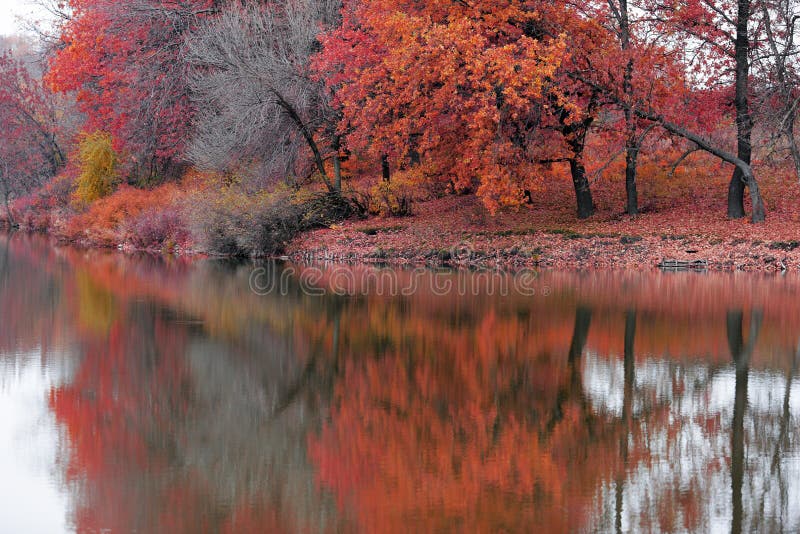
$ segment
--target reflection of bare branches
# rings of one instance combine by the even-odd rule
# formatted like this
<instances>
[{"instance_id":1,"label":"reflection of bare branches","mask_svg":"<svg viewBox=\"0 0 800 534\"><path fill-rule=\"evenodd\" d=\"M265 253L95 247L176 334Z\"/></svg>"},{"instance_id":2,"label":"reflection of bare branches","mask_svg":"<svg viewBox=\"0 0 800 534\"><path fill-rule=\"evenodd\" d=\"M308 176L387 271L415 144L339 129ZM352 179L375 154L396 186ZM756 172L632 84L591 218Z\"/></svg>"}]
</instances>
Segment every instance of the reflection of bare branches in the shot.
<instances>
[{"instance_id":1,"label":"reflection of bare branches","mask_svg":"<svg viewBox=\"0 0 800 534\"><path fill-rule=\"evenodd\" d=\"M277 405L270 416L269 423L277 420L281 415L285 411L297 401L300 394L311 386L315 385L313 379L322 355L320 351L315 351L310 357L299 377L295 381L287 390L281 401ZM333 322L332 339L332 352L331 359L332 365L327 366L326 372L318 382L329 385L327 389L330 389L338 368L340 339L340 315L336 315Z\"/></svg>"},{"instance_id":2,"label":"reflection of bare branches","mask_svg":"<svg viewBox=\"0 0 800 534\"><path fill-rule=\"evenodd\" d=\"M789 420L791 415L790 410L790 396L792 381L797 368L798 362L800 359L800 338L799 340L791 366L787 372L785 389L783 401L783 409L779 433L772 459L771 470L774 471L779 463L780 457L780 451L782 447L788 447L788 432L787 432Z\"/></svg>"},{"instance_id":3,"label":"reflection of bare branches","mask_svg":"<svg viewBox=\"0 0 800 534\"><path fill-rule=\"evenodd\" d=\"M800 339L798 339L797 347L790 366L786 373L785 383L780 424L770 465L770 475L777 478L782 506L782 514L788 501L788 489L781 468L781 451L789 448L788 435L788 427L791 416L790 403L790 395L792 383L800 357ZM765 506L770 484L770 478L764 477L759 505L759 512L756 517L764 519L765 515Z\"/></svg>"}]
</instances>

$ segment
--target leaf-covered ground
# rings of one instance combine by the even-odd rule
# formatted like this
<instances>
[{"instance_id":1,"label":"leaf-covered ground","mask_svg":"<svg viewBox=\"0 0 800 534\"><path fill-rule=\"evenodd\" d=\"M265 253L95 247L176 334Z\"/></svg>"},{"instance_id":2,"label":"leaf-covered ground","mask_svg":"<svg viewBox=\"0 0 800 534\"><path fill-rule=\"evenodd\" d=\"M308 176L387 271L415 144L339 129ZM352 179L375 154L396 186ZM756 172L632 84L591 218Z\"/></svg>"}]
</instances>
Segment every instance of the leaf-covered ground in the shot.
<instances>
[{"instance_id":1,"label":"leaf-covered ground","mask_svg":"<svg viewBox=\"0 0 800 534\"><path fill-rule=\"evenodd\" d=\"M534 195L534 203L514 211L490 215L474 196L449 196L415 204L412 217L354 219L329 228L306 233L290 244L287 254L295 260L364 261L410 264L432 264L483 265L509 268L527 266L574 269L593 268L628 269L653 269L663 260L707 261L709 270L777 271L800 269L800 214L797 210L800 186L789 177L763 176L762 187L769 211L766 223L752 224L746 219L728 220L725 209L726 176L720 174L718 179L697 184L677 179L671 186L643 183L640 187L643 213L633 218L622 213L621 184L603 184L594 195L599 212L587 220L576 220L567 183L562 183Z\"/></svg>"}]
</instances>

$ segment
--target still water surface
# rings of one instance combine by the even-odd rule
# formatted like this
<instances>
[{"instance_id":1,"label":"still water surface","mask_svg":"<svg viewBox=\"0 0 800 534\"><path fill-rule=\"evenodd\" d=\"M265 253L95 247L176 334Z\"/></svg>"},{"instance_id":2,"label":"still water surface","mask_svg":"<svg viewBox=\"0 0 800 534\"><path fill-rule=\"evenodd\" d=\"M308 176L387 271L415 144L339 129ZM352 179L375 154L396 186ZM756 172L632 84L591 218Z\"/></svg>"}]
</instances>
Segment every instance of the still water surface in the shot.
<instances>
[{"instance_id":1,"label":"still water surface","mask_svg":"<svg viewBox=\"0 0 800 534\"><path fill-rule=\"evenodd\" d=\"M199 262L52 247L43 240L17 234L0 238L0 532L240 533L253 532L800 532L800 276L542 272L523 281L477 273L426 273L353 268L346 271L271 265L257 276L261 290L280 280L265 296L251 290L255 265L206 260ZM413 294L389 294L379 281L418 285ZM333 295L343 279L356 284L349 295Z\"/></svg>"}]
</instances>

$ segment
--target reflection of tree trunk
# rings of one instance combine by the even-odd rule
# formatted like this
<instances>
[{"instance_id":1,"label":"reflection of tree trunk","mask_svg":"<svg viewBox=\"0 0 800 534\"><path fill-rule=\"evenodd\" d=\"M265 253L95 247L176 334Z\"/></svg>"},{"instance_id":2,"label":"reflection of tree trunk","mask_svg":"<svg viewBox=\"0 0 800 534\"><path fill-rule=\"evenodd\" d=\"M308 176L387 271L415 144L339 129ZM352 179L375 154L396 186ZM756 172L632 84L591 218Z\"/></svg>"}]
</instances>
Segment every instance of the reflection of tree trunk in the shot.
<instances>
[{"instance_id":1,"label":"reflection of tree trunk","mask_svg":"<svg viewBox=\"0 0 800 534\"><path fill-rule=\"evenodd\" d=\"M742 498L742 490L744 474L744 416L747 400L748 367L736 365L736 379L734 409L731 436L731 468L732 502L733 514L731 532L737 534L742 532L743 509Z\"/></svg>"},{"instance_id":2,"label":"reflection of tree trunk","mask_svg":"<svg viewBox=\"0 0 800 534\"><path fill-rule=\"evenodd\" d=\"M627 309L625 319L624 359L624 392L623 411L622 416L627 426L630 420L635 372L634 351L634 345L636 325L636 311Z\"/></svg>"},{"instance_id":3,"label":"reflection of tree trunk","mask_svg":"<svg viewBox=\"0 0 800 534\"><path fill-rule=\"evenodd\" d=\"M754 310L751 315L749 336L746 344L743 335L743 312L739 310L727 312L727 333L729 348L735 364L737 368L749 366L749 361L758 338L759 332L762 324L763 314L761 310Z\"/></svg>"},{"instance_id":4,"label":"reflection of tree trunk","mask_svg":"<svg viewBox=\"0 0 800 534\"><path fill-rule=\"evenodd\" d=\"M582 385L580 369L580 361L586 342L591 321L592 310L579 305L575 313L575 319L573 333L568 356L569 381L567 386L561 389L558 394L553 412L545 428L547 433L551 432L555 426L563 417L563 405L575 395L582 396Z\"/></svg>"},{"instance_id":5,"label":"reflection of tree trunk","mask_svg":"<svg viewBox=\"0 0 800 534\"><path fill-rule=\"evenodd\" d=\"M572 393L579 392L581 388L580 360L585 346L591 321L591 317L592 313L590 309L580 306L576 310L575 321L568 359L568 363L570 368L570 378Z\"/></svg>"},{"instance_id":6,"label":"reflection of tree trunk","mask_svg":"<svg viewBox=\"0 0 800 534\"><path fill-rule=\"evenodd\" d=\"M748 341L744 343L743 328L743 314L741 310L727 312L727 334L729 347L735 366L736 377L735 382L735 393L733 417L731 433L731 473L732 505L733 513L731 531L735 534L742 533L743 512L742 493L744 474L744 417L747 404L747 395L749 364L750 358L758 336L762 320L762 314L760 310L752 312Z\"/></svg>"},{"instance_id":7,"label":"reflection of tree trunk","mask_svg":"<svg viewBox=\"0 0 800 534\"><path fill-rule=\"evenodd\" d=\"M568 359L568 363L572 365L580 359L587 340L592 314L591 310L582 306L578 306L576 312L573 332Z\"/></svg>"},{"instance_id":8,"label":"reflection of tree trunk","mask_svg":"<svg viewBox=\"0 0 800 534\"><path fill-rule=\"evenodd\" d=\"M0 250L3 252L0 255L0 272L0 282L3 282L3 285L0 285L2 288L10 274L9 263L9 251L8 246L3 246Z\"/></svg>"},{"instance_id":9,"label":"reflection of tree trunk","mask_svg":"<svg viewBox=\"0 0 800 534\"><path fill-rule=\"evenodd\" d=\"M341 313L337 313L334 319L332 339L332 360L338 364L339 359L340 345L340 327Z\"/></svg>"},{"instance_id":10,"label":"reflection of tree trunk","mask_svg":"<svg viewBox=\"0 0 800 534\"><path fill-rule=\"evenodd\" d=\"M792 381L797 368L798 363L800 360L800 339L798 343L792 364L790 368L787 372L783 403L783 411L780 425L779 436L777 440L771 466L771 471L774 472L780 460L780 452L782 447L789 447L787 431L791 416L790 403L790 394Z\"/></svg>"},{"instance_id":11,"label":"reflection of tree trunk","mask_svg":"<svg viewBox=\"0 0 800 534\"><path fill-rule=\"evenodd\" d=\"M617 477L615 484L616 510L616 518L615 525L617 533L622 532L622 521L624 478L627 469L629 452L628 446L632 409L634 381L635 375L634 346L636 323L636 310L627 310L625 316L624 353L624 391L622 413L623 430L620 439L620 456L623 466Z\"/></svg>"}]
</instances>

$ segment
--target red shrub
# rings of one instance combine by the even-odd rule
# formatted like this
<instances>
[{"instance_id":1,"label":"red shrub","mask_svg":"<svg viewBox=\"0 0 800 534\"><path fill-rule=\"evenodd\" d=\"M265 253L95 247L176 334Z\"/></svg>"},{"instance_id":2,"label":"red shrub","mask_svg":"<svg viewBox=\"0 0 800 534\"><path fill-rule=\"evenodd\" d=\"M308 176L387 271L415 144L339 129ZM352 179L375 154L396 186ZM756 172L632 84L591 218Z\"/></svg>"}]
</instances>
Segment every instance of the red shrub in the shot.
<instances>
[{"instance_id":1,"label":"red shrub","mask_svg":"<svg viewBox=\"0 0 800 534\"><path fill-rule=\"evenodd\" d=\"M122 185L113 195L95 201L87 211L72 218L59 233L60 237L68 240L103 246L113 246L123 244L130 236L128 232L131 224L146 212L157 213L174 207L180 196L180 192L174 184L167 184L151 190L144 190Z\"/></svg>"},{"instance_id":2,"label":"red shrub","mask_svg":"<svg viewBox=\"0 0 800 534\"><path fill-rule=\"evenodd\" d=\"M184 245L189 241L189 235L180 212L174 205L165 207L148 209L133 217L125 225L125 240L137 248L152 250L170 249L175 246Z\"/></svg>"}]
</instances>

